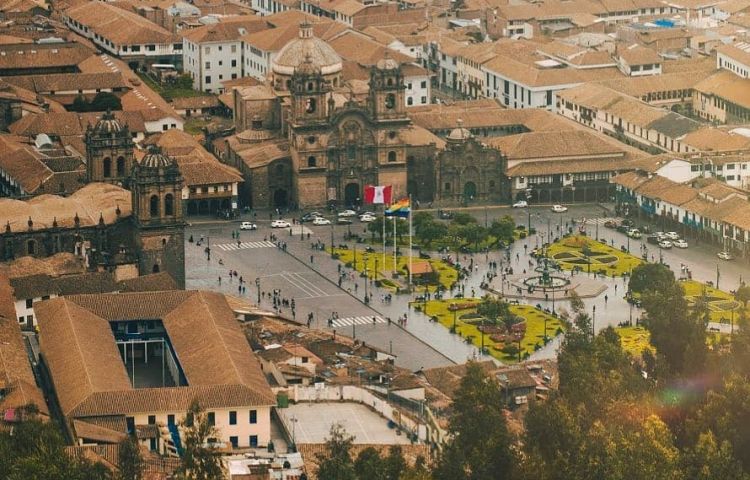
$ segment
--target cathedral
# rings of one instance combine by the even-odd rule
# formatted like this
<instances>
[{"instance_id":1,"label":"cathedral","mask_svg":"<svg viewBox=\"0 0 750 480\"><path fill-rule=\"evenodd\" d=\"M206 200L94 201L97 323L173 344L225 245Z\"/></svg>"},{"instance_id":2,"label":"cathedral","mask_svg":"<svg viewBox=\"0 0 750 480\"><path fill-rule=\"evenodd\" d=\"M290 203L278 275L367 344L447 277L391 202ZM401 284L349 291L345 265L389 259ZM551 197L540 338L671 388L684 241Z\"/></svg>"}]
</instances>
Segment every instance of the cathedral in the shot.
<instances>
[{"instance_id":1,"label":"cathedral","mask_svg":"<svg viewBox=\"0 0 750 480\"><path fill-rule=\"evenodd\" d=\"M184 224L181 199L184 180L175 161L157 151L150 151L139 163L135 159L132 137L126 125L122 125L111 113L105 113L95 125L88 128L85 137L87 156L87 185L67 197L45 195L28 200L0 199L0 255L2 262L26 255L42 258L62 252L72 252L85 259L91 270L108 269L125 278L163 271L169 273L183 289L185 280L184 253Z\"/></svg>"},{"instance_id":2,"label":"cathedral","mask_svg":"<svg viewBox=\"0 0 750 480\"><path fill-rule=\"evenodd\" d=\"M240 194L241 203L254 208L287 207L358 206L362 204L363 190L366 185L392 185L395 198L411 195L416 200L427 202L444 198L456 201L455 191L463 191L467 182L476 199L497 200L507 196L507 179L504 175L504 157L497 151L490 152L468 137L444 140L425 129L412 123L406 112L404 79L400 65L387 55L370 68L369 80L365 86L343 81L344 66L341 58L327 43L313 35L311 24L302 24L299 37L282 48L273 60L267 84L234 89L236 135L227 139L223 160L241 171L246 181ZM449 182L457 186L442 190ZM468 156L463 155L465 147L469 149ZM471 179L462 182L460 175Z\"/></svg>"}]
</instances>

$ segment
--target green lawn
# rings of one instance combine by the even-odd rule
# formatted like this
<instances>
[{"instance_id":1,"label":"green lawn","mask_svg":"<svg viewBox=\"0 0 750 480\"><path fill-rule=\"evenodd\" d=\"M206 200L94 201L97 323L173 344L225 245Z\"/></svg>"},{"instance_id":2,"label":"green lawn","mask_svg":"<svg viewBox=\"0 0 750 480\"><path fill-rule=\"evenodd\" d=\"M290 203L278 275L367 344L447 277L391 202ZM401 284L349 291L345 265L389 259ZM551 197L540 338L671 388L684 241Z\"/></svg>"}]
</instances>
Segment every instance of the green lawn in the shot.
<instances>
[{"instance_id":1,"label":"green lawn","mask_svg":"<svg viewBox=\"0 0 750 480\"><path fill-rule=\"evenodd\" d=\"M334 249L334 253L339 254L339 260L346 265L349 264L359 272L364 272L366 263L368 278L381 280L383 286L394 291L398 288L405 288L408 281L408 268L409 260L408 256L397 256L396 267L401 276L397 279L392 279L391 274L394 269L393 255L386 253L384 267L382 252L366 253L363 248L356 251L356 265L355 261L355 253L353 249ZM458 273L454 267L439 259L428 259L431 266L438 274L438 280L443 289L447 290L458 280ZM434 293L437 285L430 285L425 288ZM415 254L412 262L425 261L420 259ZM424 291L425 287L419 286L416 291Z\"/></svg>"},{"instance_id":2,"label":"green lawn","mask_svg":"<svg viewBox=\"0 0 750 480\"><path fill-rule=\"evenodd\" d=\"M525 336L521 341L521 357L525 358L544 345L544 319L547 318L547 336L549 340L557 335L558 330L563 328L561 322L552 316L531 306L525 305L511 305L509 309L512 313L525 319L527 327ZM481 347L481 333L475 325L462 320L461 315L476 313L476 308L472 306L478 304L481 300L477 298L436 300L427 302L426 315L435 316L442 325L449 329L453 327L454 313L448 307L452 304L469 304L468 308L456 311L456 333L466 339L470 339L471 343L477 347ZM510 356L501 351L503 345L492 340L489 334L484 334L485 347L490 355L505 363L516 363L518 359L517 355Z\"/></svg>"},{"instance_id":3,"label":"green lawn","mask_svg":"<svg viewBox=\"0 0 750 480\"><path fill-rule=\"evenodd\" d=\"M547 250L547 255L556 261L563 269L572 270L577 268L584 272L589 272L589 260L591 272L600 273L610 276L621 276L626 273L630 273L635 267L643 263L642 259L582 235L577 235L564 238L551 244ZM589 257L583 254L584 246L588 246L591 252Z\"/></svg>"},{"instance_id":4,"label":"green lawn","mask_svg":"<svg viewBox=\"0 0 750 480\"><path fill-rule=\"evenodd\" d=\"M465 246L472 252L480 252L486 249L497 249L497 238L490 234L485 240L481 242L476 246L473 244L467 244L462 240L458 240L451 237L447 237L433 241L428 245L422 245L424 251L435 251L447 247L452 253ZM373 235L371 231L366 235L361 235L366 243L377 246L383 244L382 238L377 234ZM522 238L526 238L527 233L525 229L515 229L513 233L514 241ZM405 235L397 238L398 245L402 247L409 247L409 236ZM389 236L386 240L386 245L393 246L393 237ZM412 243L417 246L421 244L415 235Z\"/></svg>"},{"instance_id":5,"label":"green lawn","mask_svg":"<svg viewBox=\"0 0 750 480\"><path fill-rule=\"evenodd\" d=\"M615 328L616 333L620 336L621 345L626 352L635 357L638 357L647 349L655 353L655 350L650 343L650 334L643 326L629 326L627 327L619 327Z\"/></svg>"},{"instance_id":6,"label":"green lawn","mask_svg":"<svg viewBox=\"0 0 750 480\"><path fill-rule=\"evenodd\" d=\"M733 317L735 324L738 319L743 308L741 303L735 300L732 294L715 288L694 280L680 281L685 293L685 297L689 305L694 305L699 298L705 293L710 311L710 318L712 322L723 323L730 323ZM750 315L750 309L745 309L745 313Z\"/></svg>"},{"instance_id":7,"label":"green lawn","mask_svg":"<svg viewBox=\"0 0 750 480\"><path fill-rule=\"evenodd\" d=\"M149 75L142 72L137 72L140 79L167 101L177 98L203 96L208 95L204 92L198 91L191 88L182 88L172 85L162 85L152 79Z\"/></svg>"}]
</instances>

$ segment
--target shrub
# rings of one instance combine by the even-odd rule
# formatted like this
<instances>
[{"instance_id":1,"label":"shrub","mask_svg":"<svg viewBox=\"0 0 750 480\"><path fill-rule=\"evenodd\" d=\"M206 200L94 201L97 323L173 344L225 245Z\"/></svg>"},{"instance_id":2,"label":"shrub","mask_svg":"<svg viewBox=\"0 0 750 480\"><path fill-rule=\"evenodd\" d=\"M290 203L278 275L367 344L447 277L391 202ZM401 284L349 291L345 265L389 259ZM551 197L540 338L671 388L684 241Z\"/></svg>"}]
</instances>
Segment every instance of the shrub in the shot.
<instances>
[{"instance_id":1,"label":"shrub","mask_svg":"<svg viewBox=\"0 0 750 480\"><path fill-rule=\"evenodd\" d=\"M504 354L512 356L517 355L519 351L519 349L517 345L513 343L509 343L504 346L501 350Z\"/></svg>"},{"instance_id":2,"label":"shrub","mask_svg":"<svg viewBox=\"0 0 750 480\"><path fill-rule=\"evenodd\" d=\"M519 238L521 239L525 239L527 235L526 232L523 231L519 233Z\"/></svg>"}]
</instances>

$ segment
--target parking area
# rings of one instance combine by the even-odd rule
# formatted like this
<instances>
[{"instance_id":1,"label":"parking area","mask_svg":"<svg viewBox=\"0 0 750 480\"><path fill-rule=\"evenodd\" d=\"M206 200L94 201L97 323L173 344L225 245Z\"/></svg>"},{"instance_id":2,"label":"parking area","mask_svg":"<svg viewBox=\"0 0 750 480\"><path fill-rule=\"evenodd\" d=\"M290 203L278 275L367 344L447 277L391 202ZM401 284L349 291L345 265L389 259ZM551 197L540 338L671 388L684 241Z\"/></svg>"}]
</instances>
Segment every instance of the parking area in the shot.
<instances>
[{"instance_id":1,"label":"parking area","mask_svg":"<svg viewBox=\"0 0 750 480\"><path fill-rule=\"evenodd\" d=\"M372 411L365 406L357 403L323 402L325 403L300 403L284 409L278 409L280 417L294 437L297 444L317 444L324 443L329 435L331 426L337 423L342 425L346 432L354 437L354 444L406 444L410 443L406 435L397 435L396 430L388 427L387 420Z\"/></svg>"}]
</instances>

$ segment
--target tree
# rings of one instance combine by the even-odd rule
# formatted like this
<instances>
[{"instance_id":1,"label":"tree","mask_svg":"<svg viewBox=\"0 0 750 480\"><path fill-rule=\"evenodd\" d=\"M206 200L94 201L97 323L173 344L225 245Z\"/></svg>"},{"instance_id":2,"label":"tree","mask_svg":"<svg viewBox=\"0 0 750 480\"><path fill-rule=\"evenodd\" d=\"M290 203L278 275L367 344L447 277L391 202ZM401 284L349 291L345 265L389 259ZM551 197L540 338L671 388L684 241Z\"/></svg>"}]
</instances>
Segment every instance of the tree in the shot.
<instances>
[{"instance_id":1,"label":"tree","mask_svg":"<svg viewBox=\"0 0 750 480\"><path fill-rule=\"evenodd\" d=\"M674 273L666 265L651 263L642 263L633 269L629 282L629 288L631 292L636 293L652 292L658 290L675 282Z\"/></svg>"},{"instance_id":2,"label":"tree","mask_svg":"<svg viewBox=\"0 0 750 480\"><path fill-rule=\"evenodd\" d=\"M472 362L468 366L454 397L449 426L451 437L437 461L436 467L433 473L435 480L494 480L512 478L516 459L512 449L512 437L508 430L502 406L504 402L498 385L493 379L489 378L477 364Z\"/></svg>"},{"instance_id":3,"label":"tree","mask_svg":"<svg viewBox=\"0 0 750 480\"><path fill-rule=\"evenodd\" d=\"M353 443L353 437L349 436L340 424L335 424L331 426L329 437L326 441L326 446L327 454L318 456L319 465L318 470L318 478L329 480L356 480L357 477L354 465L351 458L351 450Z\"/></svg>"},{"instance_id":4,"label":"tree","mask_svg":"<svg viewBox=\"0 0 750 480\"><path fill-rule=\"evenodd\" d=\"M74 98L73 104L67 109L74 112L85 112L89 111L89 105L83 95L79 95Z\"/></svg>"},{"instance_id":5,"label":"tree","mask_svg":"<svg viewBox=\"0 0 750 480\"><path fill-rule=\"evenodd\" d=\"M379 453L374 447L368 447L360 452L354 464L354 470L358 479L386 480L386 475L384 462ZM320 477L324 479L329 477Z\"/></svg>"},{"instance_id":6,"label":"tree","mask_svg":"<svg viewBox=\"0 0 750 480\"><path fill-rule=\"evenodd\" d=\"M713 432L709 431L700 435L694 447L687 451L683 459L683 468L685 472L685 478L693 480L748 480L749 476L743 471L741 463L734 457L731 445L728 441L718 441Z\"/></svg>"},{"instance_id":7,"label":"tree","mask_svg":"<svg viewBox=\"0 0 750 480\"><path fill-rule=\"evenodd\" d=\"M448 227L444 222L431 221L421 225L419 228L415 227L415 235L419 238L420 242L427 246L431 245L432 242L438 239L446 237L448 234Z\"/></svg>"},{"instance_id":8,"label":"tree","mask_svg":"<svg viewBox=\"0 0 750 480\"><path fill-rule=\"evenodd\" d=\"M473 223L477 223L476 218L470 214L462 212L456 212L452 218L451 223L457 225L467 225Z\"/></svg>"},{"instance_id":9,"label":"tree","mask_svg":"<svg viewBox=\"0 0 750 480\"><path fill-rule=\"evenodd\" d=\"M571 289L569 292L568 297L570 301L570 305L571 311L575 314L579 314L585 309L585 305L581 298L577 293L575 289Z\"/></svg>"},{"instance_id":10,"label":"tree","mask_svg":"<svg viewBox=\"0 0 750 480\"><path fill-rule=\"evenodd\" d=\"M403 456L403 452L400 445L394 445L389 448L388 454L384 460L385 475L387 480L399 480L406 469L406 464ZM368 477L360 477L360 480L364 480Z\"/></svg>"},{"instance_id":11,"label":"tree","mask_svg":"<svg viewBox=\"0 0 750 480\"><path fill-rule=\"evenodd\" d=\"M500 219L493 221L489 229L489 233L496 238L497 241L509 244L513 242L514 238L515 223L512 217L506 215Z\"/></svg>"},{"instance_id":12,"label":"tree","mask_svg":"<svg viewBox=\"0 0 750 480\"><path fill-rule=\"evenodd\" d=\"M690 313L684 296L684 292L681 285L672 279L671 283L661 284L658 289L646 291L642 296L644 308L647 314L644 323L651 335L651 343L656 349L658 355L663 356L670 374L678 374L684 372L698 373L703 367L706 355L706 334L703 313L699 310Z\"/></svg>"},{"instance_id":13,"label":"tree","mask_svg":"<svg viewBox=\"0 0 750 480\"><path fill-rule=\"evenodd\" d=\"M135 438L130 436L119 443L119 456L118 460L119 476L119 480L141 480L142 476L142 459L140 449Z\"/></svg>"},{"instance_id":14,"label":"tree","mask_svg":"<svg viewBox=\"0 0 750 480\"><path fill-rule=\"evenodd\" d=\"M746 307L750 301L750 286L744 284L739 287L735 293L735 299L740 302Z\"/></svg>"},{"instance_id":15,"label":"tree","mask_svg":"<svg viewBox=\"0 0 750 480\"><path fill-rule=\"evenodd\" d=\"M187 480L211 480L223 478L219 452L211 446L207 445L208 439L217 436L218 432L197 400L194 400L191 404L182 425L184 440L184 449L181 463L176 472L179 478Z\"/></svg>"},{"instance_id":16,"label":"tree","mask_svg":"<svg viewBox=\"0 0 750 480\"><path fill-rule=\"evenodd\" d=\"M459 234L461 238L465 240L469 244L474 244L474 248L478 249L479 244L487 238L488 234L488 230L476 223L470 223L462 226L459 230Z\"/></svg>"},{"instance_id":17,"label":"tree","mask_svg":"<svg viewBox=\"0 0 750 480\"><path fill-rule=\"evenodd\" d=\"M119 97L109 92L100 92L95 95L89 106L90 111L102 112L110 110L113 111L122 109L122 105Z\"/></svg>"},{"instance_id":18,"label":"tree","mask_svg":"<svg viewBox=\"0 0 750 480\"><path fill-rule=\"evenodd\" d=\"M482 299L481 303L477 306L477 313L485 318L493 324L497 324L498 319L502 319L505 323L505 318L510 318L512 322L515 320L514 316L511 314L508 303L498 297L490 295L485 295Z\"/></svg>"}]
</instances>

